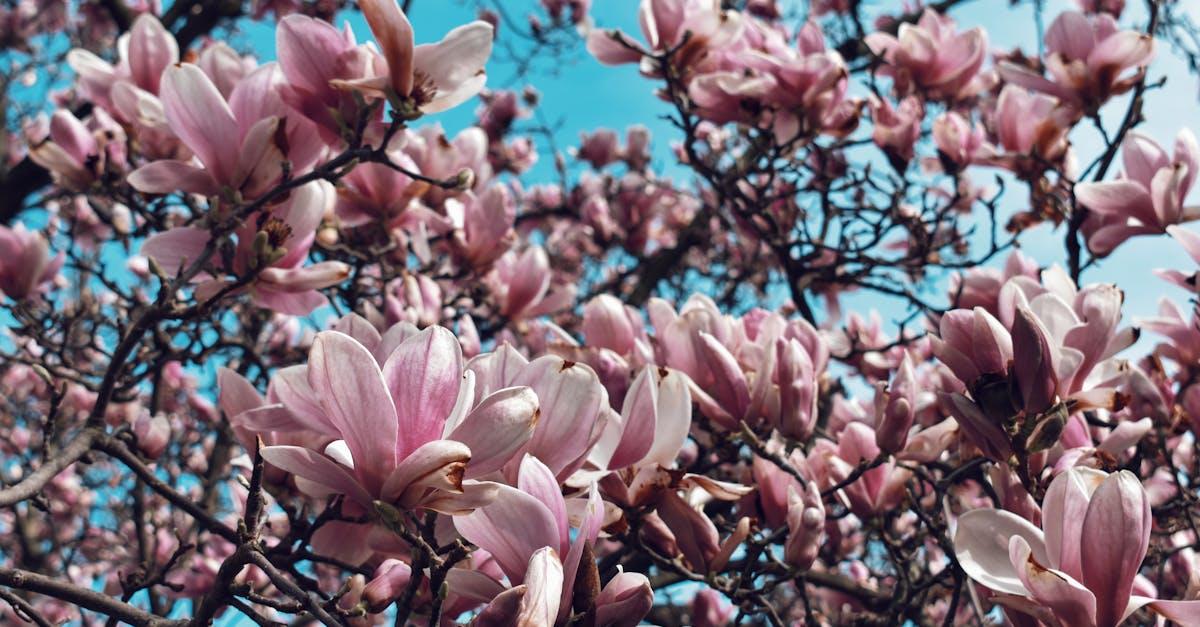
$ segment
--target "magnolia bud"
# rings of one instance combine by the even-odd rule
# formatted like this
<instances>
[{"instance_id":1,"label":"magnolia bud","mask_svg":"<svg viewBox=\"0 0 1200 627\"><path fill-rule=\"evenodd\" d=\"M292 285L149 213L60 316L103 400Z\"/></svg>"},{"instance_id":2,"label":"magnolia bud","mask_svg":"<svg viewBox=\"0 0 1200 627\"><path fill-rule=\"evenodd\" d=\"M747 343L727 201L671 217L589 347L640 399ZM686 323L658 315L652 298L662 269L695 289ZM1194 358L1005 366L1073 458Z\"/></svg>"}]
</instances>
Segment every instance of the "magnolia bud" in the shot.
<instances>
[{"instance_id":1,"label":"magnolia bud","mask_svg":"<svg viewBox=\"0 0 1200 627\"><path fill-rule=\"evenodd\" d=\"M170 424L166 417L161 415L151 417L146 413L137 419L133 427L133 431L137 439L137 446L147 458L153 460L161 456L168 446L170 438Z\"/></svg>"},{"instance_id":2,"label":"magnolia bud","mask_svg":"<svg viewBox=\"0 0 1200 627\"><path fill-rule=\"evenodd\" d=\"M825 513L819 490L814 482L807 482L802 495L789 485L788 492L789 505L787 519L789 534L785 544L784 556L787 563L802 571L806 571L812 567L820 548L820 537L823 531L825 522Z\"/></svg>"},{"instance_id":3,"label":"magnolia bud","mask_svg":"<svg viewBox=\"0 0 1200 627\"><path fill-rule=\"evenodd\" d=\"M464 168L458 172L455 178L455 186L458 191L466 191L471 189L474 187L476 179L475 174L470 168Z\"/></svg>"},{"instance_id":4,"label":"magnolia bud","mask_svg":"<svg viewBox=\"0 0 1200 627\"><path fill-rule=\"evenodd\" d=\"M403 595L411 578L411 568L408 564L396 559L386 559L376 570L372 579L362 590L362 599L366 603L368 611L372 613L380 613Z\"/></svg>"},{"instance_id":5,"label":"magnolia bud","mask_svg":"<svg viewBox=\"0 0 1200 627\"><path fill-rule=\"evenodd\" d=\"M904 448L915 417L916 391L915 377L909 356L906 352L888 391L878 390L876 397L876 442L881 450L895 454Z\"/></svg>"}]
</instances>

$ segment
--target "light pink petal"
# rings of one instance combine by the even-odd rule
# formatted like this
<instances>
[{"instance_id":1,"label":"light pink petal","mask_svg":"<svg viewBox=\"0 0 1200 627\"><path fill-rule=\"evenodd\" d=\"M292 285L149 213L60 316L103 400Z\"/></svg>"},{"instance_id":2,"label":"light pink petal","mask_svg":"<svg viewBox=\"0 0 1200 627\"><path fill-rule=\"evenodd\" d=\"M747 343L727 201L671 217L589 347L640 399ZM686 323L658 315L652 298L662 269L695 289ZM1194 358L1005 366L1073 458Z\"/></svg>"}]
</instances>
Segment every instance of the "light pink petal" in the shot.
<instances>
[{"instance_id":1,"label":"light pink petal","mask_svg":"<svg viewBox=\"0 0 1200 627\"><path fill-rule=\"evenodd\" d=\"M298 14L291 14L280 20L276 32L276 49L280 65L289 83L313 94L326 94L332 91L327 81L339 75L339 64L344 63L343 54L349 47L346 41L338 30L327 22Z\"/></svg>"},{"instance_id":2,"label":"light pink petal","mask_svg":"<svg viewBox=\"0 0 1200 627\"><path fill-rule=\"evenodd\" d=\"M562 480L580 467L602 432L601 410L607 406L607 394L594 371L585 365L550 356L544 356L529 364L512 384L530 386L537 395L541 409L541 417L527 451L536 456Z\"/></svg>"},{"instance_id":3,"label":"light pink petal","mask_svg":"<svg viewBox=\"0 0 1200 627\"><path fill-rule=\"evenodd\" d=\"M484 398L449 435L449 439L462 442L470 448L473 457L465 473L468 478L480 477L500 469L513 458L530 439L539 420L539 405L537 395L529 387L511 387L499 390Z\"/></svg>"},{"instance_id":4,"label":"light pink petal","mask_svg":"<svg viewBox=\"0 0 1200 627\"><path fill-rule=\"evenodd\" d=\"M317 334L309 353L308 382L325 413L346 441L354 458L357 472L377 488L397 465L397 417L386 383L374 358L367 349L347 335L334 331L325 331Z\"/></svg>"},{"instance_id":5,"label":"light pink petal","mask_svg":"<svg viewBox=\"0 0 1200 627\"><path fill-rule=\"evenodd\" d=\"M1010 537L1020 536L1030 545L1032 557L1042 564L1048 563L1041 530L1019 516L1003 510L980 509L968 511L959 517L953 541L956 556L965 573L979 583L995 591L1024 596L1028 594L1013 565L1009 555Z\"/></svg>"},{"instance_id":6,"label":"light pink petal","mask_svg":"<svg viewBox=\"0 0 1200 627\"><path fill-rule=\"evenodd\" d=\"M1077 184L1074 189L1076 200L1081 204L1098 213L1120 217L1133 217L1147 224L1154 224L1158 221L1148 189L1137 182L1125 180Z\"/></svg>"},{"instance_id":7,"label":"light pink petal","mask_svg":"<svg viewBox=\"0 0 1200 627\"><path fill-rule=\"evenodd\" d=\"M443 327L434 325L406 340L389 355L383 367L383 377L395 403L395 414L398 420L399 434L396 444L397 455L403 457L426 442L440 438L445 424L455 406L462 380L463 364L460 345L451 332Z\"/></svg>"},{"instance_id":8,"label":"light pink petal","mask_svg":"<svg viewBox=\"0 0 1200 627\"><path fill-rule=\"evenodd\" d=\"M210 238L207 230L191 227L178 227L152 236L143 243L140 253L155 260L171 277L200 258Z\"/></svg>"},{"instance_id":9,"label":"light pink petal","mask_svg":"<svg viewBox=\"0 0 1200 627\"><path fill-rule=\"evenodd\" d=\"M633 572L620 572L607 583L596 600L596 624L611 627L637 627L653 607L655 597L649 581L644 574Z\"/></svg>"},{"instance_id":10,"label":"light pink petal","mask_svg":"<svg viewBox=\"0 0 1200 627\"><path fill-rule=\"evenodd\" d=\"M1159 170L1170 165L1170 159L1158 144L1149 138L1138 133L1130 133L1121 145L1125 177L1140 184L1148 189L1153 176Z\"/></svg>"},{"instance_id":11,"label":"light pink petal","mask_svg":"<svg viewBox=\"0 0 1200 627\"><path fill-rule=\"evenodd\" d=\"M607 65L619 65L638 62L643 54L636 49L625 45L625 43L633 44L629 37L619 31L614 31L595 29L588 34L586 44L587 51L601 63ZM621 37L624 43L617 41L614 37Z\"/></svg>"},{"instance_id":12,"label":"light pink petal","mask_svg":"<svg viewBox=\"0 0 1200 627\"><path fill-rule=\"evenodd\" d=\"M1082 582L1097 598L1097 622L1102 625L1116 625L1123 614L1129 599L1135 578L1146 555L1151 528L1151 514L1149 500L1138 478L1128 471L1120 471L1109 476L1096 490L1089 505L1080 535Z\"/></svg>"},{"instance_id":13,"label":"light pink petal","mask_svg":"<svg viewBox=\"0 0 1200 627\"><path fill-rule=\"evenodd\" d=\"M1034 559L1028 542L1022 536L1013 536L1010 541L1010 559L1021 581L1032 597L1042 605L1051 609L1056 617L1068 625L1095 625L1096 598L1091 592L1076 581L1063 573L1049 569Z\"/></svg>"},{"instance_id":14,"label":"light pink petal","mask_svg":"<svg viewBox=\"0 0 1200 627\"><path fill-rule=\"evenodd\" d=\"M1154 41L1152 37L1144 33L1131 30L1123 30L1105 39L1097 44L1095 49L1087 60L1089 68L1095 71L1112 71L1114 67L1118 72L1126 68L1147 65L1154 56Z\"/></svg>"},{"instance_id":15,"label":"light pink petal","mask_svg":"<svg viewBox=\"0 0 1200 627\"><path fill-rule=\"evenodd\" d=\"M700 332L699 337L701 342L700 346L714 377L714 386L711 394L736 421L744 418L750 402L750 394L747 380L735 357L715 338L707 333Z\"/></svg>"},{"instance_id":16,"label":"light pink petal","mask_svg":"<svg viewBox=\"0 0 1200 627\"><path fill-rule=\"evenodd\" d=\"M179 60L179 52L178 45L174 37L155 16L149 13L144 13L134 21L130 31L127 58L133 80L139 87L153 93L159 92L159 82L164 70Z\"/></svg>"},{"instance_id":17,"label":"light pink petal","mask_svg":"<svg viewBox=\"0 0 1200 627\"><path fill-rule=\"evenodd\" d=\"M642 460L647 463L656 463L670 468L687 439L692 419L692 403L686 376L682 372L660 368L656 374L659 380L657 415L653 443L650 450Z\"/></svg>"},{"instance_id":18,"label":"light pink petal","mask_svg":"<svg viewBox=\"0 0 1200 627\"><path fill-rule=\"evenodd\" d=\"M129 174L126 181L139 192L150 194L166 194L181 192L210 196L217 194L220 186L208 171L181 161L169 160L158 160L140 167Z\"/></svg>"},{"instance_id":19,"label":"light pink petal","mask_svg":"<svg viewBox=\"0 0 1200 627\"><path fill-rule=\"evenodd\" d=\"M221 410L226 414L227 418L231 418L243 412L260 406L265 403L264 399L247 379L231 369L221 366L217 371L217 380L219 392L218 403Z\"/></svg>"},{"instance_id":20,"label":"light pink petal","mask_svg":"<svg viewBox=\"0 0 1200 627\"><path fill-rule=\"evenodd\" d=\"M569 541L569 531L565 500L555 476L542 462L532 455L525 455L521 462L518 476L517 487L524 492L532 496L548 508L555 520L559 531L559 541L555 547L561 553L567 549Z\"/></svg>"},{"instance_id":21,"label":"light pink petal","mask_svg":"<svg viewBox=\"0 0 1200 627\"><path fill-rule=\"evenodd\" d=\"M554 545L559 539L558 525L553 515L545 505L534 497L518 489L502 485L494 502L467 515L455 517L453 521L457 530L464 538L490 553L510 580L514 583L524 581L529 558L540 548Z\"/></svg>"},{"instance_id":22,"label":"light pink petal","mask_svg":"<svg viewBox=\"0 0 1200 627\"><path fill-rule=\"evenodd\" d=\"M329 436L342 437L337 428L330 422L315 393L308 382L307 374L308 368L302 364L279 369L271 380L268 395L281 401L307 429Z\"/></svg>"},{"instance_id":23,"label":"light pink petal","mask_svg":"<svg viewBox=\"0 0 1200 627\"><path fill-rule=\"evenodd\" d=\"M462 492L462 479L467 463L471 457L471 450L462 443L450 440L435 440L426 443L401 460L383 484L381 495L383 499L389 502L395 502L402 497L413 497L413 491L418 491L424 488L454 492ZM402 504L406 506L411 506L410 502Z\"/></svg>"},{"instance_id":24,"label":"light pink petal","mask_svg":"<svg viewBox=\"0 0 1200 627\"><path fill-rule=\"evenodd\" d=\"M559 612L564 585L564 574L562 564L556 551L549 546L535 552L530 558L524 584L526 591L521 600L514 625L533 627L552 627Z\"/></svg>"},{"instance_id":25,"label":"light pink petal","mask_svg":"<svg viewBox=\"0 0 1200 627\"><path fill-rule=\"evenodd\" d=\"M343 494L368 508L372 502L370 495L344 467L325 456L305 448L294 446L269 446L261 449L260 453L265 461L282 470L327 487L339 494Z\"/></svg>"},{"instance_id":26,"label":"light pink petal","mask_svg":"<svg viewBox=\"0 0 1200 627\"><path fill-rule=\"evenodd\" d=\"M234 140L240 136L237 124L230 107L215 86L199 67L191 64L178 64L167 69L163 75L160 96L171 129L196 155L218 182L227 184L234 179L240 142Z\"/></svg>"},{"instance_id":27,"label":"light pink petal","mask_svg":"<svg viewBox=\"0 0 1200 627\"><path fill-rule=\"evenodd\" d=\"M1045 544L1049 560L1046 565L1062 571L1076 579L1082 579L1080 567L1080 541L1084 519L1091 496L1107 475L1092 469L1073 467L1057 475L1048 488L1043 501L1042 524L1045 535Z\"/></svg>"},{"instance_id":28,"label":"light pink petal","mask_svg":"<svg viewBox=\"0 0 1200 627\"><path fill-rule=\"evenodd\" d=\"M638 375L630 385L625 397L622 409L623 430L620 441L609 463L609 469L619 469L639 461L649 452L653 444L658 415L658 388L653 366L646 366Z\"/></svg>"},{"instance_id":29,"label":"light pink petal","mask_svg":"<svg viewBox=\"0 0 1200 627\"><path fill-rule=\"evenodd\" d=\"M435 44L417 46L413 52L413 66L415 71L429 77L437 91L432 101L422 106L422 111L429 113L441 112L459 105L479 92L486 79L484 67L491 54L493 42L493 27L486 22L478 20L451 30L442 41Z\"/></svg>"},{"instance_id":30,"label":"light pink petal","mask_svg":"<svg viewBox=\"0 0 1200 627\"><path fill-rule=\"evenodd\" d=\"M1086 16L1076 11L1065 11L1056 18L1047 30L1045 36L1046 47L1049 52L1058 52L1073 60L1086 60L1096 44L1093 29Z\"/></svg>"},{"instance_id":31,"label":"light pink petal","mask_svg":"<svg viewBox=\"0 0 1200 627\"><path fill-rule=\"evenodd\" d=\"M1167 231L1186 251L1197 263L1200 263L1200 235L1192 231L1176 225L1167 226Z\"/></svg>"},{"instance_id":32,"label":"light pink petal","mask_svg":"<svg viewBox=\"0 0 1200 627\"><path fill-rule=\"evenodd\" d=\"M381 335L374 325L365 318L353 312L341 318L333 325L332 329L348 335L373 353L381 341Z\"/></svg>"}]
</instances>

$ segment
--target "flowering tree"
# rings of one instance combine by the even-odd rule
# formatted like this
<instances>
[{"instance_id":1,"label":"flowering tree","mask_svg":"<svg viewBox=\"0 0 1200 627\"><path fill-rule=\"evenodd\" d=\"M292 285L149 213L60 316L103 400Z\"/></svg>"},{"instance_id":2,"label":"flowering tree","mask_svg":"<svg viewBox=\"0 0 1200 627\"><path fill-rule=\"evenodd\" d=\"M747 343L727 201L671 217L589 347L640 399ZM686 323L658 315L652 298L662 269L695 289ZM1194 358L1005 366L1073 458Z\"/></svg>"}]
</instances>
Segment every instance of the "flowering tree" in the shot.
<instances>
[{"instance_id":1,"label":"flowering tree","mask_svg":"<svg viewBox=\"0 0 1200 627\"><path fill-rule=\"evenodd\" d=\"M1169 150L1144 132L1147 96L1164 85L1151 61L1168 53L1197 68L1199 34L1183 0L1087 1L1058 12L1037 4L1039 50L996 52L983 28L954 21L962 0L871 11L855 0L624 1L642 32L621 32L593 18L590 0L478 1L479 17L438 36L406 16L433 0L109 1L21 0L1 7L4 58L10 62L0 185L0 321L0 622L17 624L638 625L1018 624L1110 627L1166 620L1200 626L1200 455L1200 316L1167 299L1156 317L1128 323L1120 286L1094 279L1096 264L1135 237L1200 256L1189 193L1200 169L1200 143L1183 125ZM574 51L604 65L635 64L641 79L627 87L662 99L669 137L596 128L563 150L536 91L485 86L498 56L532 81L552 58ZM274 29L274 50L235 50L219 35L255 23ZM1198 291L1195 267L1158 270L1164 288ZM476 107L475 124L447 136L436 114ZM1049 232L1062 246L1032 256L1017 245ZM894 320L853 307L866 294ZM364 17L367 29L334 25L344 15ZM1096 135L1096 152L1074 147L1082 133Z\"/></svg>"}]
</instances>

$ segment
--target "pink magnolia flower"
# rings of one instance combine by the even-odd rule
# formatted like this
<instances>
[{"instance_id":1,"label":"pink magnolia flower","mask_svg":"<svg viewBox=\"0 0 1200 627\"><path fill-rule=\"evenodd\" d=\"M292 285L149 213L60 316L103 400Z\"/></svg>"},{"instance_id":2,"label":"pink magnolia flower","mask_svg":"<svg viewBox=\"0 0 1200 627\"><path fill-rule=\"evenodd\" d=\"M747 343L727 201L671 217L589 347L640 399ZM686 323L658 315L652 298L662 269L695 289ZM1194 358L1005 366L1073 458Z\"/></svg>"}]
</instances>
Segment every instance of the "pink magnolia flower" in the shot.
<instances>
[{"instance_id":1,"label":"pink magnolia flower","mask_svg":"<svg viewBox=\"0 0 1200 627\"><path fill-rule=\"evenodd\" d=\"M620 147L618 137L614 131L607 129L600 129L591 134L581 133L581 144L576 153L576 158L583 161L587 161L594 168L601 168L618 160L620 156Z\"/></svg>"},{"instance_id":2,"label":"pink magnolia flower","mask_svg":"<svg viewBox=\"0 0 1200 627\"><path fill-rule=\"evenodd\" d=\"M513 586L527 582L533 572L531 559L546 546L553 550L548 555L561 558L561 591L560 599L547 599L547 621L536 624L551 625L558 624L569 616L578 573L581 568L594 568L593 564L583 562L583 558L591 553L586 547L596 545L604 518L604 507L594 484L585 498L565 499L553 472L535 457L528 455L521 462L516 487L502 486L495 501L469 514L453 518L455 527L464 538L490 553ZM648 582L643 575L631 573L632 577L613 579L595 600L599 624L612 625L634 625L648 612L654 601ZM571 518L581 521L572 530Z\"/></svg>"},{"instance_id":3,"label":"pink magnolia flower","mask_svg":"<svg viewBox=\"0 0 1200 627\"><path fill-rule=\"evenodd\" d=\"M290 132L286 117L287 111L277 98L273 108L266 93L276 88L273 65L264 66L236 86L227 101L208 76L196 65L185 63L170 67L164 73L160 95L170 128L200 161L200 168L185 161L169 160L154 161L132 172L128 179L132 186L142 192L162 194L180 191L210 196L226 193L237 194L241 198L255 198L269 190L282 179L284 162L297 155L305 156L293 164L298 170L307 167L317 157L319 143L315 134L305 133L304 142L297 145L291 142L301 139L300 133Z\"/></svg>"},{"instance_id":4,"label":"pink magnolia flower","mask_svg":"<svg viewBox=\"0 0 1200 627\"><path fill-rule=\"evenodd\" d=\"M1168 341L1157 346L1156 353L1184 367L1190 366L1200 361L1200 320L1193 309L1193 316L1189 319L1176 303L1165 297L1159 301L1158 316L1136 320L1139 326L1148 331L1164 336Z\"/></svg>"},{"instance_id":5,"label":"pink magnolia flower","mask_svg":"<svg viewBox=\"0 0 1200 627\"><path fill-rule=\"evenodd\" d=\"M953 543L958 562L972 579L999 594L992 599L1007 611L1045 622L1095 627L1115 627L1135 611L1145 608L1163 617L1187 625L1200 621L1200 601L1164 601L1133 594L1151 534L1151 509L1145 489L1135 475L1124 470L1111 474L1085 468L1071 468L1054 477L1043 501L1041 530L1010 511L991 509L971 510L960 516Z\"/></svg>"},{"instance_id":6,"label":"pink magnolia flower","mask_svg":"<svg viewBox=\"0 0 1200 627\"><path fill-rule=\"evenodd\" d=\"M326 182L318 181L296 188L286 202L248 218L236 231L236 243L231 267L225 267L223 260L213 262L213 268L194 277L199 283L197 297L204 301L227 287L231 281L220 277L220 271L242 276L257 268L258 274L248 289L258 305L283 313L305 315L328 302L318 290L342 282L349 275L349 266L343 262L327 261L304 266L319 221L332 202L332 186ZM168 273L174 274L201 258L212 237L207 229L189 226L176 228L151 236L143 244L141 253L152 258Z\"/></svg>"},{"instance_id":7,"label":"pink magnolia flower","mask_svg":"<svg viewBox=\"0 0 1200 627\"><path fill-rule=\"evenodd\" d=\"M1119 318L1120 294L1100 286L1077 298L1084 315L1083 319L1064 301L1048 291L1028 300L1010 289L1010 302L1016 303L1005 318L1011 321L1011 333L1001 322L981 308L948 311L942 318L939 338L934 339L933 352L952 371L971 396L956 391L942 392L941 399L970 440L992 459L1006 459L1011 447L1005 425L1020 417L1037 420L1037 427L1029 431L1025 444L1030 451L1046 449L1056 441L1065 417L1046 412L1062 400L1072 410L1113 405L1113 391L1085 385L1087 375L1098 363L1131 343L1133 338L1120 332L1116 325Z\"/></svg>"},{"instance_id":8,"label":"pink magnolia flower","mask_svg":"<svg viewBox=\"0 0 1200 627\"><path fill-rule=\"evenodd\" d=\"M829 348L819 333L804 320L787 320L777 314L754 310L738 320L722 314L711 299L695 293L677 313L664 301L652 299L648 307L656 333L658 362L683 371L692 380L692 395L702 413L726 429L738 429L740 421L745 420L753 424L763 420L791 437L806 439L815 418L818 378L829 358Z\"/></svg>"},{"instance_id":9,"label":"pink magnolia flower","mask_svg":"<svg viewBox=\"0 0 1200 627\"><path fill-rule=\"evenodd\" d=\"M260 451L267 462L298 477L301 489L311 495L342 494L370 512L376 499L404 508L420 507L452 513L468 510L494 497L492 485L471 480L501 468L531 437L538 410L538 398L528 386L498 389L474 403L473 377L465 374L459 343L447 329L435 326L417 333L412 325L398 324L381 337L370 325L359 324L348 328L357 338L335 330L317 333L306 366L276 376L274 391L286 412L276 413L276 430L308 430L335 438L323 451L288 445L267 446Z\"/></svg>"},{"instance_id":10,"label":"pink magnolia flower","mask_svg":"<svg viewBox=\"0 0 1200 627\"><path fill-rule=\"evenodd\" d=\"M135 19L129 31L118 40L119 61L115 67L84 48L73 48L67 55L66 61L77 74L79 89L83 97L107 109L116 116L117 111L114 107L113 92L119 85L126 84L153 95L159 94L160 82L164 70L179 61L179 48L174 37L155 16L149 13L144 13Z\"/></svg>"},{"instance_id":11,"label":"pink magnolia flower","mask_svg":"<svg viewBox=\"0 0 1200 627\"><path fill-rule=\"evenodd\" d=\"M916 141L920 138L921 124L924 118L924 107L918 98L910 96L900 102L899 108L886 99L872 98L870 103L873 125L872 137L877 146L883 149L900 170L912 159Z\"/></svg>"},{"instance_id":12,"label":"pink magnolia flower","mask_svg":"<svg viewBox=\"0 0 1200 627\"><path fill-rule=\"evenodd\" d=\"M1119 30L1115 19L1106 13L1089 16L1074 11L1066 11L1057 17L1046 32L1046 66L1053 80L1048 79L1024 67L1004 61L999 66L999 73L1006 80L1033 90L1049 94L1089 112L1094 111L1111 97L1128 91L1139 81L1154 54L1154 39L1147 34L1131 30ZM1140 68L1131 76L1122 76L1129 68Z\"/></svg>"},{"instance_id":13,"label":"pink magnolia flower","mask_svg":"<svg viewBox=\"0 0 1200 627\"><path fill-rule=\"evenodd\" d=\"M974 95L982 86L975 80L987 55L987 35L980 27L958 33L953 19L926 8L917 24L901 23L897 36L879 32L872 33L864 40L873 53L883 58L886 64L883 69L894 77L897 93L905 94L917 91L934 100L952 101Z\"/></svg>"},{"instance_id":14,"label":"pink magnolia flower","mask_svg":"<svg viewBox=\"0 0 1200 627\"><path fill-rule=\"evenodd\" d=\"M549 259L544 248L534 244L518 255L515 250L509 250L495 260L493 270L486 279L500 305L500 314L511 319L534 318L566 308L573 302L576 289L574 284L566 285L555 283Z\"/></svg>"},{"instance_id":15,"label":"pink magnolia flower","mask_svg":"<svg viewBox=\"0 0 1200 627\"><path fill-rule=\"evenodd\" d=\"M647 47L642 47L622 31L594 29L587 36L587 49L601 63L612 65L641 62L643 73L656 74L662 70L655 67L649 55L678 47L687 33L689 42L678 51L673 59L679 67L692 69L703 65L709 51L721 48L737 38L741 32L743 21L738 12L722 10L720 2L713 0L642 0L639 6L639 22Z\"/></svg>"},{"instance_id":16,"label":"pink magnolia flower","mask_svg":"<svg viewBox=\"0 0 1200 627\"><path fill-rule=\"evenodd\" d=\"M948 162L958 168L971 164L979 157L987 154L984 127L971 123L958 112L950 111L940 115L933 121L932 134L943 163Z\"/></svg>"},{"instance_id":17,"label":"pink magnolia flower","mask_svg":"<svg viewBox=\"0 0 1200 627\"><path fill-rule=\"evenodd\" d=\"M724 599L723 595L712 589L707 587L697 592L691 603L691 626L696 627L724 627L730 623L735 612L734 606Z\"/></svg>"},{"instance_id":18,"label":"pink magnolia flower","mask_svg":"<svg viewBox=\"0 0 1200 627\"><path fill-rule=\"evenodd\" d=\"M789 534L784 547L784 561L800 571L806 571L811 568L818 555L825 526L825 511L820 492L815 482L810 481L805 484L803 492L798 492L793 486L788 486L788 500L787 523Z\"/></svg>"},{"instance_id":19,"label":"pink magnolia flower","mask_svg":"<svg viewBox=\"0 0 1200 627\"><path fill-rule=\"evenodd\" d=\"M70 190L84 191L111 167L121 168L124 157L124 134L120 126L100 109L93 112L86 124L68 110L60 110L55 112L51 118L48 138L30 149L30 159L50 171L57 183ZM97 137L111 138L102 142Z\"/></svg>"},{"instance_id":20,"label":"pink magnolia flower","mask_svg":"<svg viewBox=\"0 0 1200 627\"><path fill-rule=\"evenodd\" d=\"M1018 250L1012 252L1006 260L1003 270L990 267L976 267L951 277L948 293L951 302L955 308L970 309L981 307L993 315L999 315L999 305L1001 288L1012 278L1018 276L1027 276L1036 280L1039 276L1039 269L1035 260Z\"/></svg>"},{"instance_id":21,"label":"pink magnolia flower","mask_svg":"<svg viewBox=\"0 0 1200 627\"><path fill-rule=\"evenodd\" d=\"M876 410L876 442L881 450L894 454L904 449L914 420L917 407L917 383L910 356L906 353L889 386L881 382L877 383L875 402Z\"/></svg>"},{"instance_id":22,"label":"pink magnolia flower","mask_svg":"<svg viewBox=\"0 0 1200 627\"><path fill-rule=\"evenodd\" d=\"M564 480L584 465L592 449L603 434L610 419L607 394L594 371L587 366L547 354L530 362L509 345L505 343L495 351L473 358L467 366L473 375L475 399L477 403L496 391L515 386L529 386L541 401L534 433L520 449L519 453L529 453L551 469L560 480ZM506 470L507 476L514 477L517 470L515 458ZM482 432L479 437L494 437Z\"/></svg>"},{"instance_id":23,"label":"pink magnolia flower","mask_svg":"<svg viewBox=\"0 0 1200 627\"><path fill-rule=\"evenodd\" d=\"M1193 260L1200 264L1200 236L1192 231L1176 225L1166 227L1167 233L1177 242L1181 245ZM1156 269L1154 274L1190 292L1200 291L1200 285L1196 284L1196 272L1188 273L1173 269Z\"/></svg>"},{"instance_id":24,"label":"pink magnolia flower","mask_svg":"<svg viewBox=\"0 0 1200 627\"><path fill-rule=\"evenodd\" d=\"M1040 174L1045 168L1044 162L1056 163L1066 155L1068 148L1067 135L1073 115L1068 109L1061 107L1057 99L1049 95L1032 94L1018 86L1009 84L1002 89L991 121L996 137L1007 154L999 155L989 160L999 166L1008 168L1021 175Z\"/></svg>"},{"instance_id":25,"label":"pink magnolia flower","mask_svg":"<svg viewBox=\"0 0 1200 627\"><path fill-rule=\"evenodd\" d=\"M417 211L411 211L413 201L428 189L428 184L414 179L407 174L383 163L368 162L356 165L349 174L342 178L338 186L338 198L335 210L340 222L347 226L360 226L377 220L389 226L404 222ZM392 164L412 172L418 171L416 166L407 155L399 151L389 151L388 158Z\"/></svg>"},{"instance_id":26,"label":"pink magnolia flower","mask_svg":"<svg viewBox=\"0 0 1200 627\"><path fill-rule=\"evenodd\" d=\"M555 23L561 21L565 13L569 8L570 16L570 21L575 24L579 24L583 23L587 20L592 1L590 0L541 0L541 4Z\"/></svg>"},{"instance_id":27,"label":"pink magnolia flower","mask_svg":"<svg viewBox=\"0 0 1200 627\"><path fill-rule=\"evenodd\" d=\"M1106 255L1127 239L1136 235L1164 233L1168 226L1200 218L1200 208L1183 206L1200 170L1200 146L1191 130L1182 129L1177 136L1172 159L1153 140L1136 133L1130 133L1121 145L1124 169L1119 180L1092 183L1075 184L1075 196L1079 203L1091 210L1083 226L1089 249L1097 255Z\"/></svg>"},{"instance_id":28,"label":"pink magnolia flower","mask_svg":"<svg viewBox=\"0 0 1200 627\"><path fill-rule=\"evenodd\" d=\"M48 242L42 234L29 231L20 221L11 228L0 225L0 292L12 299L19 300L33 296L41 291L45 285L56 278L66 258L62 252L51 259Z\"/></svg>"},{"instance_id":29,"label":"pink magnolia flower","mask_svg":"<svg viewBox=\"0 0 1200 627\"><path fill-rule=\"evenodd\" d=\"M486 269L512 247L516 240L516 235L513 229L516 217L516 201L506 185L493 184L478 195L468 192L455 199L446 199L445 210L454 230L452 240L455 251L470 267L481 270Z\"/></svg>"},{"instance_id":30,"label":"pink magnolia flower","mask_svg":"<svg viewBox=\"0 0 1200 627\"><path fill-rule=\"evenodd\" d=\"M415 46L412 26L396 0L361 0L359 5L378 44L382 57L371 64L371 73L360 78L335 80L333 84L338 87L356 90L368 95L385 96L397 106L400 115L412 118L453 108L479 93L486 81L485 65L492 52L493 25L480 20L452 29L439 43Z\"/></svg>"},{"instance_id":31,"label":"pink magnolia flower","mask_svg":"<svg viewBox=\"0 0 1200 627\"><path fill-rule=\"evenodd\" d=\"M864 519L896 507L906 495L905 486L913 473L900 466L892 459L865 471L858 480L854 481L839 491L855 515ZM861 422L850 422L838 436L836 447L828 443L816 448L810 456L810 462L823 466L826 485L832 485L848 479L858 465L875 461L880 454L880 449L875 443L876 437L872 428Z\"/></svg>"},{"instance_id":32,"label":"pink magnolia flower","mask_svg":"<svg viewBox=\"0 0 1200 627\"><path fill-rule=\"evenodd\" d=\"M667 369L648 366L640 371L628 388L618 420L609 419L606 431L592 450L589 460L598 468L615 470L631 467L671 467L687 437L691 424L691 399L686 382L681 374Z\"/></svg>"}]
</instances>

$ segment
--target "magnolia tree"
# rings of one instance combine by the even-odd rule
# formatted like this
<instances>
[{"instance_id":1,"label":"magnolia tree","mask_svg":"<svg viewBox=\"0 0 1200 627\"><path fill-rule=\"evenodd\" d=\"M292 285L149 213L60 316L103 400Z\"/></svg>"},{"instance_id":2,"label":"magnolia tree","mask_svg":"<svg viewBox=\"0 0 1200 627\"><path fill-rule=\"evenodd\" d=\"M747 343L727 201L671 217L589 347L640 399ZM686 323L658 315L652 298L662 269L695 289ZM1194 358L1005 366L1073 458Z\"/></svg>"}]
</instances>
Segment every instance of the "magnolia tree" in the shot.
<instances>
[{"instance_id":1,"label":"magnolia tree","mask_svg":"<svg viewBox=\"0 0 1200 627\"><path fill-rule=\"evenodd\" d=\"M867 12L859 1L617 0L642 32L608 29L586 0L479 2L478 18L441 35L406 17L447 8L434 0L198 2L19 0L0 8L8 73L0 198L0 320L0 622L7 624L639 625L830 624L1200 625L1200 455L1200 321L1186 300L1165 301L1157 317L1129 323L1120 286L1097 281L1095 264L1135 237L1200 256L1188 195L1200 169L1200 143L1181 125L1172 145L1142 133L1147 97L1164 84L1151 60L1171 54L1196 66L1199 37L1183 1L1086 1L1057 13L1036 5L1038 50L998 52L983 27L956 23L957 0ZM572 50L586 63L637 67L626 90L656 95L667 114L655 138L645 126L588 132L571 148L545 123L537 91L485 86L498 56L526 82ZM256 22L274 32L273 50L234 50L220 35ZM1132 275L1196 291L1195 265ZM456 107L475 111L474 125L447 136L435 115ZM1062 245L1033 257L1016 245L1049 232ZM869 294L888 317L849 308ZM1098 137L1087 152L1072 146L1083 132Z\"/></svg>"}]
</instances>

